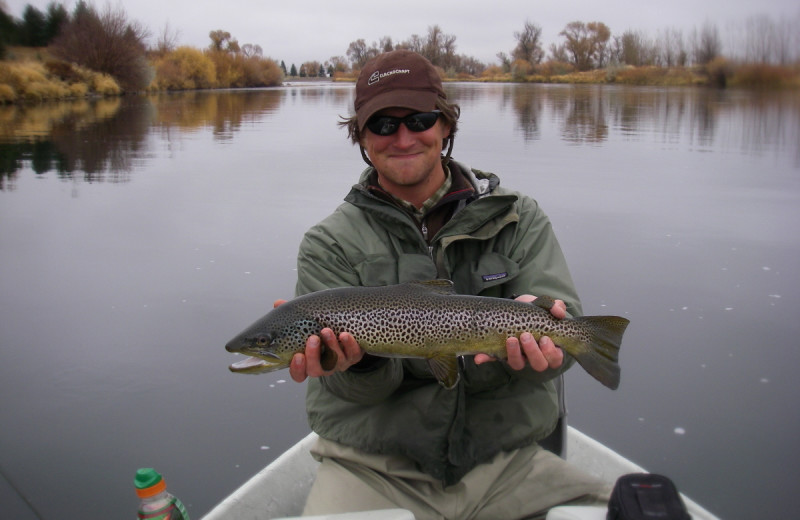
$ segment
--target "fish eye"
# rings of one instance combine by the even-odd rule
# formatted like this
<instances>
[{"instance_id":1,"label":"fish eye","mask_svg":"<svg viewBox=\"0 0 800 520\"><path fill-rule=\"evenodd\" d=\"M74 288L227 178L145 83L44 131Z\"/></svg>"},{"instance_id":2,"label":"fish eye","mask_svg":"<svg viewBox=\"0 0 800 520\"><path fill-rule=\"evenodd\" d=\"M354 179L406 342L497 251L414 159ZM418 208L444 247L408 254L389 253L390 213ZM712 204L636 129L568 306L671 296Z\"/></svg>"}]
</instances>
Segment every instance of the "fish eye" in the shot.
<instances>
[{"instance_id":1,"label":"fish eye","mask_svg":"<svg viewBox=\"0 0 800 520\"><path fill-rule=\"evenodd\" d=\"M259 335L256 339L256 344L259 346L266 346L269 344L270 340L269 336L265 335Z\"/></svg>"}]
</instances>

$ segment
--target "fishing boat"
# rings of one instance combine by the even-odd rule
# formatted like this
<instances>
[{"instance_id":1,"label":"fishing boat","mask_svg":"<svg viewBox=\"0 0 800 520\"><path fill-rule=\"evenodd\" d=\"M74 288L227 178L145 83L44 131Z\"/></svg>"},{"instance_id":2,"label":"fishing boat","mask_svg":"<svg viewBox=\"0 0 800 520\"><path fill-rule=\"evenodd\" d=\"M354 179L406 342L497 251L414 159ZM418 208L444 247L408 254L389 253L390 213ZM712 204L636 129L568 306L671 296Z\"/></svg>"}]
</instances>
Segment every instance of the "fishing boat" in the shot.
<instances>
[{"instance_id":1,"label":"fishing boat","mask_svg":"<svg viewBox=\"0 0 800 520\"><path fill-rule=\"evenodd\" d=\"M317 437L315 433L310 433L223 500L205 516L203 520L243 520L284 519L296 517L301 514L318 465L309 452ZM646 472L639 466L573 427L565 425L566 441L565 451L567 461L613 484L623 474ZM585 506L563 506L552 509L547 516L547 520L605 520L606 508ZM413 520L414 516L409 511L398 509L323 516L310 518L332 520ZM683 500L693 520L712 520L718 518L683 494Z\"/></svg>"}]
</instances>

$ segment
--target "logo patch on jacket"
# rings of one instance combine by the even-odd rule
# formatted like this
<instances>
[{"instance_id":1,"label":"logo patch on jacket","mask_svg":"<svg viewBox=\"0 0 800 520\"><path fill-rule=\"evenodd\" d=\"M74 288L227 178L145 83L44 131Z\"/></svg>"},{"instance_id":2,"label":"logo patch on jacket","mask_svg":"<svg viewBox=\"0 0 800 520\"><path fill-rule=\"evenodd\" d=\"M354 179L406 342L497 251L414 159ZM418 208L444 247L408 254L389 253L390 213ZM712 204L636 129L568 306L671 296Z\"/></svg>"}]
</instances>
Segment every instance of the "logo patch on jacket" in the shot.
<instances>
[{"instance_id":1,"label":"logo patch on jacket","mask_svg":"<svg viewBox=\"0 0 800 520\"><path fill-rule=\"evenodd\" d=\"M484 282L489 282L503 279L509 276L507 272L501 272L503 273L498 273L492 274L482 275L482 278Z\"/></svg>"}]
</instances>

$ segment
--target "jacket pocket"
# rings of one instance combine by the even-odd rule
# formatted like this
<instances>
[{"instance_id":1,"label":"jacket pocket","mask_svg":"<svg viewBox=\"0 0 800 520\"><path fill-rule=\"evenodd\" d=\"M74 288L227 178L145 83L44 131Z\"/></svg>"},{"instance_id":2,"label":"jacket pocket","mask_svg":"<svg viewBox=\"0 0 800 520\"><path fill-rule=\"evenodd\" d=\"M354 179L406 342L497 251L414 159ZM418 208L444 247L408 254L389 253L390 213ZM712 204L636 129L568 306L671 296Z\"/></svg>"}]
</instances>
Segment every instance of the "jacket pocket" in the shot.
<instances>
[{"instance_id":1,"label":"jacket pocket","mask_svg":"<svg viewBox=\"0 0 800 520\"><path fill-rule=\"evenodd\" d=\"M458 293L478 295L493 287L507 283L519 275L520 268L516 262L504 255L493 252L489 252L474 256L475 260L458 263L453 270L452 277Z\"/></svg>"},{"instance_id":2,"label":"jacket pocket","mask_svg":"<svg viewBox=\"0 0 800 520\"><path fill-rule=\"evenodd\" d=\"M422 254L405 253L395 257L384 255L373 255L368 257L354 267L360 278L361 284L365 286L381 286L390 285L412 281L430 280L436 277L436 267L429 256Z\"/></svg>"}]
</instances>

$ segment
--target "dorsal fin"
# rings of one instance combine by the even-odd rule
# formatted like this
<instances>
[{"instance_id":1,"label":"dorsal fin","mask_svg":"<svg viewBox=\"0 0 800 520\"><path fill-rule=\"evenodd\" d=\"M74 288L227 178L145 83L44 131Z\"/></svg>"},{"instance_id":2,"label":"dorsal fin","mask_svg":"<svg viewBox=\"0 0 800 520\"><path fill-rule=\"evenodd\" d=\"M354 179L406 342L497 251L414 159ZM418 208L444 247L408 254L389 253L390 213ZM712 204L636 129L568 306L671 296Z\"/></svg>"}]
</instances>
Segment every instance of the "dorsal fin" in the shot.
<instances>
[{"instance_id":1,"label":"dorsal fin","mask_svg":"<svg viewBox=\"0 0 800 520\"><path fill-rule=\"evenodd\" d=\"M448 295L455 294L454 284L451 280L443 279L436 279L432 280L418 281L407 282L410 284L415 285L430 291L441 294Z\"/></svg>"},{"instance_id":2,"label":"dorsal fin","mask_svg":"<svg viewBox=\"0 0 800 520\"><path fill-rule=\"evenodd\" d=\"M539 296L531 303L534 305L549 311L555 305L555 301L552 297L548 296Z\"/></svg>"}]
</instances>

